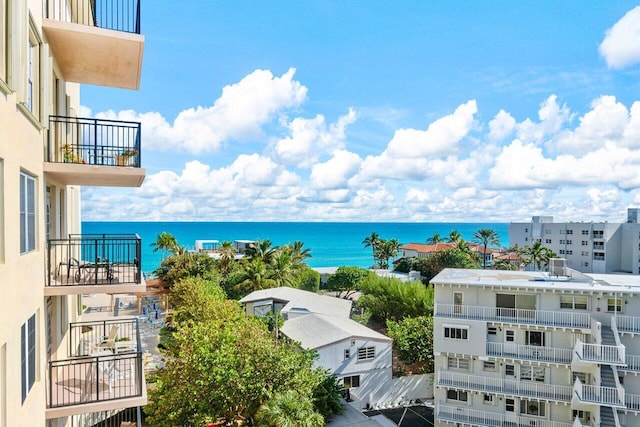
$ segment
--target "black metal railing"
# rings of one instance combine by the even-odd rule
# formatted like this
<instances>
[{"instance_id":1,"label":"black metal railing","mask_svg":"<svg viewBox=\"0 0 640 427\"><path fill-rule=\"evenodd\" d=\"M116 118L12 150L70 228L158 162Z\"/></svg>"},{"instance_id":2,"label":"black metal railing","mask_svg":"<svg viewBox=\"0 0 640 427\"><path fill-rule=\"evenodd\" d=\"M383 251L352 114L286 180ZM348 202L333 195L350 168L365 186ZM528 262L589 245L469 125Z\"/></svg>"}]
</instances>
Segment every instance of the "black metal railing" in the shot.
<instances>
[{"instance_id":1,"label":"black metal railing","mask_svg":"<svg viewBox=\"0 0 640 427\"><path fill-rule=\"evenodd\" d=\"M60 116L49 116L49 122L47 156L47 161L54 163L74 163L104 166L119 166L140 167L141 151L141 123L101 119Z\"/></svg>"},{"instance_id":2,"label":"black metal railing","mask_svg":"<svg viewBox=\"0 0 640 427\"><path fill-rule=\"evenodd\" d=\"M107 411L103 411L84 414L74 415L72 417L72 426L95 427L121 427L128 426L142 427L142 412L140 407L131 407L129 408Z\"/></svg>"},{"instance_id":3,"label":"black metal railing","mask_svg":"<svg viewBox=\"0 0 640 427\"><path fill-rule=\"evenodd\" d=\"M142 396L143 376L142 346L140 337L138 319L132 319L70 323L70 359L48 361L48 407L52 408Z\"/></svg>"},{"instance_id":4,"label":"black metal railing","mask_svg":"<svg viewBox=\"0 0 640 427\"><path fill-rule=\"evenodd\" d=\"M140 0L46 0L45 7L47 18L61 21L68 22L124 32L140 34Z\"/></svg>"},{"instance_id":5,"label":"black metal railing","mask_svg":"<svg viewBox=\"0 0 640 427\"><path fill-rule=\"evenodd\" d=\"M72 234L66 239L48 239L47 244L47 286L96 285L134 284L141 284L141 238L134 234Z\"/></svg>"}]
</instances>

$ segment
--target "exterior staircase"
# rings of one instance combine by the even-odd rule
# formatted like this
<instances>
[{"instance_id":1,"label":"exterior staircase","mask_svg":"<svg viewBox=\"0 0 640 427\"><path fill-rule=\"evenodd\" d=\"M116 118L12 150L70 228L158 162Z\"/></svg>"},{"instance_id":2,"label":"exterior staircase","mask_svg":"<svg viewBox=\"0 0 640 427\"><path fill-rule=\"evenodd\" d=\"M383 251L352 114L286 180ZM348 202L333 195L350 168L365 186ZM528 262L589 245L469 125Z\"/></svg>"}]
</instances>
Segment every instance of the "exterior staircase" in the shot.
<instances>
[{"instance_id":1,"label":"exterior staircase","mask_svg":"<svg viewBox=\"0 0 640 427\"><path fill-rule=\"evenodd\" d=\"M601 330L601 334L602 344L606 345L615 346L617 345L614 335L614 334L610 327L606 326L607 325L602 325Z\"/></svg>"},{"instance_id":2,"label":"exterior staircase","mask_svg":"<svg viewBox=\"0 0 640 427\"><path fill-rule=\"evenodd\" d=\"M600 406L600 427L617 427L613 413L614 409L609 406ZM601 386L616 388L616 383L611 365L600 365ZM608 344L605 340L604 336L604 326L603 328L603 343ZM611 334L611 338L613 341L613 334Z\"/></svg>"}]
</instances>

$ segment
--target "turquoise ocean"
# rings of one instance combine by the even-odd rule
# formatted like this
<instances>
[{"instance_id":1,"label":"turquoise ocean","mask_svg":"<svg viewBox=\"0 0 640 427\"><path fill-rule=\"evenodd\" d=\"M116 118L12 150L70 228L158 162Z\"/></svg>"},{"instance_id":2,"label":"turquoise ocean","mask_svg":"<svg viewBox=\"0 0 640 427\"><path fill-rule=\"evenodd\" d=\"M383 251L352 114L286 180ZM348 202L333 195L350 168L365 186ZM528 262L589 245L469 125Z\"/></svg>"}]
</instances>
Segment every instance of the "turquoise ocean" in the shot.
<instances>
[{"instance_id":1,"label":"turquoise ocean","mask_svg":"<svg viewBox=\"0 0 640 427\"><path fill-rule=\"evenodd\" d=\"M304 247L310 249L312 257L306 262L312 267L332 267L349 265L367 268L372 264L371 248L364 248L362 241L374 231L383 239L396 238L403 244L424 242L436 232L446 239L451 230L457 230L465 240L472 241L474 232L483 228L491 228L499 234L502 248L508 246L508 224L504 223L344 223L322 222L82 222L82 233L137 233L142 239L142 267L144 272L149 273L159 266L162 256L160 252L153 252L152 243L161 232L171 233L177 240L179 244L193 250L196 240L216 240L223 241L269 239L274 246L300 241L304 243Z\"/></svg>"}]
</instances>

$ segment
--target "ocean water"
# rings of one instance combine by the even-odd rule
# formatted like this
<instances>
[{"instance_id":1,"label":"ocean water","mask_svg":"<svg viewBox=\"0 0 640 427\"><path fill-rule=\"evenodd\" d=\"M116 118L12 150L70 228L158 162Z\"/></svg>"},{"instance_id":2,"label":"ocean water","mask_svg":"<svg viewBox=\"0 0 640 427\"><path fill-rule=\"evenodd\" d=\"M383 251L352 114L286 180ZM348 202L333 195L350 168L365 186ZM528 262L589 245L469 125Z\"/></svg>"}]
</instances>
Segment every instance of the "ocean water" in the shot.
<instances>
[{"instance_id":1,"label":"ocean water","mask_svg":"<svg viewBox=\"0 0 640 427\"><path fill-rule=\"evenodd\" d=\"M196 240L216 240L223 241L269 239L274 246L300 241L304 243L304 247L310 249L312 257L306 261L312 267L332 267L346 265L368 268L373 264L371 248L364 248L362 241L374 231L383 239L397 238L402 244L413 243L423 243L436 232L446 239L451 230L457 230L465 240L472 241L474 232L485 227L495 230L499 234L501 246L508 246L508 224L504 223L343 223L321 222L82 222L83 233L137 233L142 239L142 267L144 272L151 272L159 266L162 256L161 252L153 252L152 244L160 233L165 232L171 233L177 240L179 244L193 250Z\"/></svg>"}]
</instances>

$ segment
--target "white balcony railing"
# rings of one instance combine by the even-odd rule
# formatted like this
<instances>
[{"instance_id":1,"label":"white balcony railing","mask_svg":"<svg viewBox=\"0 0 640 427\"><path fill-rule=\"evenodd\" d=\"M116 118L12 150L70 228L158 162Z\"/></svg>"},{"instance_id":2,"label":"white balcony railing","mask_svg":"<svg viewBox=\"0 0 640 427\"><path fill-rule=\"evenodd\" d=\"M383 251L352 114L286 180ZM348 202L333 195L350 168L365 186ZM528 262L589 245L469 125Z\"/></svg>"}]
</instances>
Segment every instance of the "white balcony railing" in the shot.
<instances>
[{"instance_id":1,"label":"white balcony railing","mask_svg":"<svg viewBox=\"0 0 640 427\"><path fill-rule=\"evenodd\" d=\"M617 315L615 318L617 329L618 332L631 333L635 333L640 334L640 317L629 316L623 315Z\"/></svg>"},{"instance_id":2,"label":"white balcony railing","mask_svg":"<svg viewBox=\"0 0 640 427\"><path fill-rule=\"evenodd\" d=\"M493 343L489 342L487 345L487 355L492 356L515 359L532 360L544 362L555 363L570 364L572 360L572 349L521 345L508 343Z\"/></svg>"},{"instance_id":3,"label":"white balcony railing","mask_svg":"<svg viewBox=\"0 0 640 427\"><path fill-rule=\"evenodd\" d=\"M537 399L556 402L571 402L572 388L569 386L563 386L548 384L532 381L527 381L507 380L482 376L478 376L440 371L438 371L437 384L439 386L468 390L488 392L509 395L515 395L525 397L533 397Z\"/></svg>"},{"instance_id":4,"label":"white balcony railing","mask_svg":"<svg viewBox=\"0 0 640 427\"><path fill-rule=\"evenodd\" d=\"M450 421L470 424L474 426L487 427L501 427L505 426L522 427L574 427L574 424L544 420L538 418L517 416L508 414L483 411L449 405L438 402L436 409L436 418L443 421ZM579 423L578 426L583 427Z\"/></svg>"},{"instance_id":5,"label":"white balcony railing","mask_svg":"<svg viewBox=\"0 0 640 427\"><path fill-rule=\"evenodd\" d=\"M454 318L505 323L510 323L547 326L586 329L590 328L590 317L589 313L554 311L549 311L525 309L518 309L478 306L474 306L447 304L436 303L434 310L436 317Z\"/></svg>"},{"instance_id":6,"label":"white balcony railing","mask_svg":"<svg viewBox=\"0 0 640 427\"><path fill-rule=\"evenodd\" d=\"M626 358L626 367L621 367L617 368L620 370L633 371L640 371L640 356L636 355L627 355Z\"/></svg>"},{"instance_id":7,"label":"white balcony railing","mask_svg":"<svg viewBox=\"0 0 640 427\"><path fill-rule=\"evenodd\" d=\"M584 343L578 339L574 347L574 350L580 359L587 362L591 362L600 364L619 365L625 365L625 345L620 345L616 346L588 343Z\"/></svg>"},{"instance_id":8,"label":"white balcony railing","mask_svg":"<svg viewBox=\"0 0 640 427\"><path fill-rule=\"evenodd\" d=\"M606 405L614 407L625 407L625 390L622 388L608 387L593 385L584 385L577 377L574 384L573 391L581 402L590 403L595 403L601 405Z\"/></svg>"},{"instance_id":9,"label":"white balcony railing","mask_svg":"<svg viewBox=\"0 0 640 427\"><path fill-rule=\"evenodd\" d=\"M632 394L625 394L625 404L626 408L633 411L640 412L640 395Z\"/></svg>"}]
</instances>

